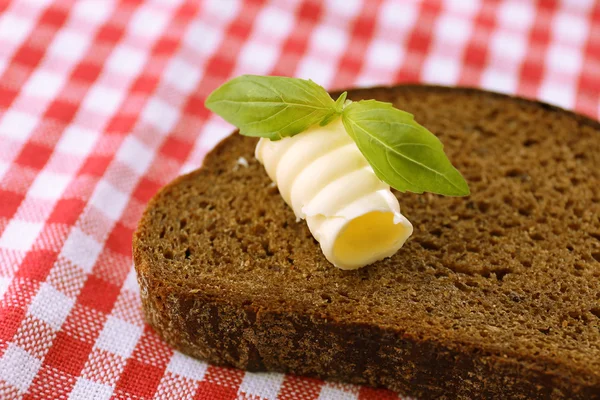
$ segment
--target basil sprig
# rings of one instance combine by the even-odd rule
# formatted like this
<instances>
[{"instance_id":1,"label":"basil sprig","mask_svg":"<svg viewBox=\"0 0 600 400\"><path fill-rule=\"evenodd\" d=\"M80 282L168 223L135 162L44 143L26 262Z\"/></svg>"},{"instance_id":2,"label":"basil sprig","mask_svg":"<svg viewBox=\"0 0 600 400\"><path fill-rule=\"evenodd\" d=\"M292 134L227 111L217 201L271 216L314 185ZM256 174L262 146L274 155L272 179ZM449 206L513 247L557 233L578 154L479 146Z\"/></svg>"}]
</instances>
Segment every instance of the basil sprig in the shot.
<instances>
[{"instance_id":1,"label":"basil sprig","mask_svg":"<svg viewBox=\"0 0 600 400\"><path fill-rule=\"evenodd\" d=\"M392 104L371 100L346 103L346 91L335 102L323 88L312 81L294 78L242 75L226 83L214 91L206 100L207 107L230 123L238 127L242 135L267 138L273 140L296 135L317 124L324 126L340 116L345 129L380 179L401 192L409 191L416 193L430 192L450 196L465 196L470 193L468 185L458 170L454 168L443 151L443 145L437 137L416 122L411 114L394 108Z\"/></svg>"}]
</instances>

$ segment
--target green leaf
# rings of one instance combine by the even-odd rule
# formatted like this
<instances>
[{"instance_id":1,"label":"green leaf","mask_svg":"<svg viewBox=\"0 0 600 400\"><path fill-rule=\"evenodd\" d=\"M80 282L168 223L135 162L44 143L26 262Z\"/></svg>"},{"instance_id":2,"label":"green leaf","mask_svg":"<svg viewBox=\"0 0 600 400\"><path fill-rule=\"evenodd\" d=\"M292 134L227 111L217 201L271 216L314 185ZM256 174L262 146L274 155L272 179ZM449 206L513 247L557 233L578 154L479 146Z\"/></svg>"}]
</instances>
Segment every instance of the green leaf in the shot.
<instances>
[{"instance_id":1,"label":"green leaf","mask_svg":"<svg viewBox=\"0 0 600 400\"><path fill-rule=\"evenodd\" d=\"M346 91L342 93L335 102L335 108L337 112L341 114L343 110L345 101L346 101L347 96L347 92Z\"/></svg>"},{"instance_id":2,"label":"green leaf","mask_svg":"<svg viewBox=\"0 0 600 400\"><path fill-rule=\"evenodd\" d=\"M268 138L272 140L277 140L300 133L310 127L327 119L331 120L339 113L333 100L323 88L312 81L294 78L268 76L242 75L227 82L210 94L205 103L206 107L220 116L230 123L238 127L242 135Z\"/></svg>"},{"instance_id":3,"label":"green leaf","mask_svg":"<svg viewBox=\"0 0 600 400\"><path fill-rule=\"evenodd\" d=\"M408 191L416 193L430 192L450 196L464 196L470 193L468 185L458 170L454 168L444 153L442 144L439 139L425 128L417 123L412 115L394 108L392 104L371 100L352 103L343 109L342 120L345 128L380 179L401 192Z\"/></svg>"},{"instance_id":4,"label":"green leaf","mask_svg":"<svg viewBox=\"0 0 600 400\"><path fill-rule=\"evenodd\" d=\"M339 117L341 114L343 110L344 104L346 100L347 94L347 92L343 92L338 98L335 102L334 109L321 121L319 125L321 126L325 126L335 119Z\"/></svg>"}]
</instances>

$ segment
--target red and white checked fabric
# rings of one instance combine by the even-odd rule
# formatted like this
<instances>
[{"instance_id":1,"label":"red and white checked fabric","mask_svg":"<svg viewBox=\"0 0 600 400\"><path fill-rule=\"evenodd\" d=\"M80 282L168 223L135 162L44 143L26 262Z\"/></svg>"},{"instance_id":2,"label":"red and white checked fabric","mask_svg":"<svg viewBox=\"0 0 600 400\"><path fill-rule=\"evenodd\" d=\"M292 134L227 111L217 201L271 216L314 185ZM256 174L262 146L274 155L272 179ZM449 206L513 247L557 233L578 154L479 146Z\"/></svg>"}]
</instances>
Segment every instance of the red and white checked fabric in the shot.
<instances>
[{"instance_id":1,"label":"red and white checked fabric","mask_svg":"<svg viewBox=\"0 0 600 400\"><path fill-rule=\"evenodd\" d=\"M598 118L600 111L600 4L590 0L553 1L417 0L253 0L157 1L35 0L0 3L0 399L110 399L372 399L399 398L392 392L280 374L259 374L209 366L172 350L144 323L131 255L131 237L147 201L159 188L178 175L198 167L207 151L232 128L202 107L206 95L227 79L245 73L307 77L329 88L415 82L472 86L536 98Z\"/></svg>"}]
</instances>

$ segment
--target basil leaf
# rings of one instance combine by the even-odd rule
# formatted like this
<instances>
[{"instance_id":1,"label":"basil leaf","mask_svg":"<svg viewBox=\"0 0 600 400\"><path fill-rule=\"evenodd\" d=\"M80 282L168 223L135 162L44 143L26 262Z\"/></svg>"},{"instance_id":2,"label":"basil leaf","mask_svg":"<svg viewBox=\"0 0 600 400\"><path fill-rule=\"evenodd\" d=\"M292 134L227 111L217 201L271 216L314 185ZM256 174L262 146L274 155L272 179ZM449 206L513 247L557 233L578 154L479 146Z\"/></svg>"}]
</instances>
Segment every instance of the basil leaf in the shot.
<instances>
[{"instance_id":1,"label":"basil leaf","mask_svg":"<svg viewBox=\"0 0 600 400\"><path fill-rule=\"evenodd\" d=\"M263 137L275 140L300 133L310 127L326 119L331 120L337 112L334 102L324 88L309 80L283 77L247 75L242 75L227 82L210 94L205 103L206 107L220 116L230 123L238 127L242 135L257 137Z\"/></svg>"},{"instance_id":2,"label":"basil leaf","mask_svg":"<svg viewBox=\"0 0 600 400\"><path fill-rule=\"evenodd\" d=\"M401 192L408 191L416 193L430 192L450 196L464 196L470 193L468 185L462 176L452 165L444 153L442 144L439 139L425 128L417 123L412 115L394 108L391 104L371 100L350 103L342 112L342 120L345 128L380 179Z\"/></svg>"},{"instance_id":3,"label":"basil leaf","mask_svg":"<svg viewBox=\"0 0 600 400\"><path fill-rule=\"evenodd\" d=\"M321 126L325 126L335 119L339 117L341 114L343 110L344 104L346 100L347 94L347 92L343 92L338 98L335 102L334 107L334 109L321 121L319 125Z\"/></svg>"}]
</instances>

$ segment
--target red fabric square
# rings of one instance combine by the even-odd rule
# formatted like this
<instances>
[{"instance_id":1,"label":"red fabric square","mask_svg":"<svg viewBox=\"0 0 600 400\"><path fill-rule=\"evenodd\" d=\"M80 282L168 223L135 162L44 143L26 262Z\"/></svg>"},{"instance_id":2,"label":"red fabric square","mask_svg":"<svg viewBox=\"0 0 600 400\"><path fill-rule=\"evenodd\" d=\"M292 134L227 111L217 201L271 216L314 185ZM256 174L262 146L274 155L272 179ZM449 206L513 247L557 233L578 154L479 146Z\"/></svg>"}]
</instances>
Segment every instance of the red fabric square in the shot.
<instances>
[{"instance_id":1,"label":"red fabric square","mask_svg":"<svg viewBox=\"0 0 600 400\"><path fill-rule=\"evenodd\" d=\"M147 94L152 92L158 83L158 78L154 76L144 75L138 77L132 85L130 89L132 93L138 93Z\"/></svg>"},{"instance_id":2,"label":"red fabric square","mask_svg":"<svg viewBox=\"0 0 600 400\"><path fill-rule=\"evenodd\" d=\"M397 394L393 392L383 389L376 389L368 387L361 387L359 392L358 399L361 400L398 400L399 398Z\"/></svg>"},{"instance_id":3,"label":"red fabric square","mask_svg":"<svg viewBox=\"0 0 600 400\"><path fill-rule=\"evenodd\" d=\"M87 62L82 62L74 69L71 76L74 80L78 80L86 82L94 82L97 78L102 70L101 66L93 63Z\"/></svg>"},{"instance_id":4,"label":"red fabric square","mask_svg":"<svg viewBox=\"0 0 600 400\"><path fill-rule=\"evenodd\" d=\"M228 387L217 384L212 382L200 381L194 399L199 400L214 399L227 400L231 399L232 400L236 399L237 397L238 388Z\"/></svg>"},{"instance_id":5,"label":"red fabric square","mask_svg":"<svg viewBox=\"0 0 600 400\"><path fill-rule=\"evenodd\" d=\"M11 340L11 342L18 346L29 354L39 359L43 359L48 350L49 346L52 342L56 335L55 330L46 322L28 313L21 322L18 330ZM33 336L37 339L32 340Z\"/></svg>"},{"instance_id":6,"label":"red fabric square","mask_svg":"<svg viewBox=\"0 0 600 400\"><path fill-rule=\"evenodd\" d=\"M163 37L157 41L154 47L154 53L157 55L167 54L171 54L178 46L178 41L174 39L166 37Z\"/></svg>"},{"instance_id":7,"label":"red fabric square","mask_svg":"<svg viewBox=\"0 0 600 400\"><path fill-rule=\"evenodd\" d=\"M55 207L50 216L48 222L51 223L61 223L69 225L73 225L83 210L85 203L81 200L73 198L67 199L62 199L57 202Z\"/></svg>"},{"instance_id":8,"label":"red fabric square","mask_svg":"<svg viewBox=\"0 0 600 400\"><path fill-rule=\"evenodd\" d=\"M111 25L104 25L99 31L97 35L97 40L102 41L114 43L118 41L122 36L124 31L122 27Z\"/></svg>"},{"instance_id":9,"label":"red fabric square","mask_svg":"<svg viewBox=\"0 0 600 400\"><path fill-rule=\"evenodd\" d=\"M21 323L26 313L26 308L23 308L11 306L5 306L0 308L0 321L3 321L0 324L0 340L6 341L10 341L14 336L18 330Z\"/></svg>"},{"instance_id":10,"label":"red fabric square","mask_svg":"<svg viewBox=\"0 0 600 400\"><path fill-rule=\"evenodd\" d=\"M125 367L117 384L116 389L124 392L129 395L138 396L141 398L152 398L154 395L162 377L164 372L164 368L159 368L140 362L135 359L130 359Z\"/></svg>"},{"instance_id":11,"label":"red fabric square","mask_svg":"<svg viewBox=\"0 0 600 400\"><path fill-rule=\"evenodd\" d=\"M27 253L22 263L17 272L16 277L30 279L40 281L44 281L57 258L57 252L46 250L34 250Z\"/></svg>"},{"instance_id":12,"label":"red fabric square","mask_svg":"<svg viewBox=\"0 0 600 400\"><path fill-rule=\"evenodd\" d=\"M185 115L194 115L201 118L208 118L209 112L204 105L205 99L194 95L191 95L188 99L184 109Z\"/></svg>"},{"instance_id":13,"label":"red fabric square","mask_svg":"<svg viewBox=\"0 0 600 400\"><path fill-rule=\"evenodd\" d=\"M241 385L244 375L244 371L237 369L226 367L209 366L205 374L204 379L207 382L209 382L224 386L235 388L237 389Z\"/></svg>"},{"instance_id":14,"label":"red fabric square","mask_svg":"<svg viewBox=\"0 0 600 400\"><path fill-rule=\"evenodd\" d=\"M20 194L0 189L0 217L12 218L16 212L19 206L22 202L25 196Z\"/></svg>"},{"instance_id":15,"label":"red fabric square","mask_svg":"<svg viewBox=\"0 0 600 400\"><path fill-rule=\"evenodd\" d=\"M133 229L129 228L118 222L113 229L110 234L107 240L106 245L108 248L114 251L127 256L131 256L132 252L132 241Z\"/></svg>"},{"instance_id":16,"label":"red fabric square","mask_svg":"<svg viewBox=\"0 0 600 400\"><path fill-rule=\"evenodd\" d=\"M109 123L106 128L106 132L123 134L131 132L132 129L137 119L137 116L127 115L116 115Z\"/></svg>"},{"instance_id":17,"label":"red fabric square","mask_svg":"<svg viewBox=\"0 0 600 400\"><path fill-rule=\"evenodd\" d=\"M65 8L53 7L49 7L40 18L39 22L40 25L45 24L52 25L57 27L61 25L65 22L67 15Z\"/></svg>"},{"instance_id":18,"label":"red fabric square","mask_svg":"<svg viewBox=\"0 0 600 400\"><path fill-rule=\"evenodd\" d=\"M95 176L102 176L107 168L112 158L108 156L91 156L87 158L84 164L80 169L79 174L83 175L84 174Z\"/></svg>"},{"instance_id":19,"label":"red fabric square","mask_svg":"<svg viewBox=\"0 0 600 400\"><path fill-rule=\"evenodd\" d=\"M295 400L299 398L308 399L318 399L319 395L324 384L324 382L317 379L297 376L293 375L286 375L280 389L278 395L278 399L283 400Z\"/></svg>"},{"instance_id":20,"label":"red fabric square","mask_svg":"<svg viewBox=\"0 0 600 400\"><path fill-rule=\"evenodd\" d=\"M215 56L207 66L206 69L205 74L212 77L217 79L222 78L224 79L228 77L233 68L235 63L235 59L231 57Z\"/></svg>"},{"instance_id":21,"label":"red fabric square","mask_svg":"<svg viewBox=\"0 0 600 400\"><path fill-rule=\"evenodd\" d=\"M36 400L53 398L54 399L67 399L76 383L77 377L65 373L58 369L43 365L36 376L23 400Z\"/></svg>"},{"instance_id":22,"label":"red fabric square","mask_svg":"<svg viewBox=\"0 0 600 400\"><path fill-rule=\"evenodd\" d=\"M76 339L62 331L57 334L56 338L45 359L45 364L53 367L70 374L75 375L79 375L85 364L93 348L93 344L87 343Z\"/></svg>"},{"instance_id":23,"label":"red fabric square","mask_svg":"<svg viewBox=\"0 0 600 400\"><path fill-rule=\"evenodd\" d=\"M14 56L13 61L20 64L33 68L38 64L41 59L43 55L43 50L34 48L29 46L25 46L20 48Z\"/></svg>"},{"instance_id":24,"label":"red fabric square","mask_svg":"<svg viewBox=\"0 0 600 400\"><path fill-rule=\"evenodd\" d=\"M146 178L142 178L133 193L133 196L141 202L146 204L154 195L160 189L161 185L151 180Z\"/></svg>"},{"instance_id":25,"label":"red fabric square","mask_svg":"<svg viewBox=\"0 0 600 400\"><path fill-rule=\"evenodd\" d=\"M45 165L49 158L52 152L52 150L44 146L29 142L25 146L17 158L16 162L22 165L31 167L39 170Z\"/></svg>"},{"instance_id":26,"label":"red fabric square","mask_svg":"<svg viewBox=\"0 0 600 400\"><path fill-rule=\"evenodd\" d=\"M169 137L164 143L161 148L160 152L166 155L182 162L186 159L188 154L191 150L192 146L188 143L184 141L177 139L173 137Z\"/></svg>"},{"instance_id":27,"label":"red fabric square","mask_svg":"<svg viewBox=\"0 0 600 400\"><path fill-rule=\"evenodd\" d=\"M135 359L141 362L147 362L152 364L157 367L166 367L173 353L173 351L158 335L152 328L146 325L144 331L144 333L138 342L132 356Z\"/></svg>"},{"instance_id":28,"label":"red fabric square","mask_svg":"<svg viewBox=\"0 0 600 400\"><path fill-rule=\"evenodd\" d=\"M308 2L303 2L297 14L299 19L315 20L319 18L322 10L319 2L314 2L306 1Z\"/></svg>"},{"instance_id":29,"label":"red fabric square","mask_svg":"<svg viewBox=\"0 0 600 400\"><path fill-rule=\"evenodd\" d=\"M62 122L66 123L70 122L73 118L78 109L78 105L71 103L59 100L54 100L51 104L46 111L44 116L47 118L52 118Z\"/></svg>"},{"instance_id":30,"label":"red fabric square","mask_svg":"<svg viewBox=\"0 0 600 400\"><path fill-rule=\"evenodd\" d=\"M67 333L72 337L85 342L90 343L92 346L102 331L103 326L107 319L107 316L101 312L78 303L76 303L64 323L61 329L63 333Z\"/></svg>"},{"instance_id":31,"label":"red fabric square","mask_svg":"<svg viewBox=\"0 0 600 400\"><path fill-rule=\"evenodd\" d=\"M92 275L90 275L85 283L83 288L80 293L78 299L78 303L108 314L111 310L119 294L119 289L117 286L103 280Z\"/></svg>"},{"instance_id":32,"label":"red fabric square","mask_svg":"<svg viewBox=\"0 0 600 400\"><path fill-rule=\"evenodd\" d=\"M238 20L237 23L232 25L228 30L228 38L235 38L241 40L246 39L251 28L252 20L250 19L246 19L242 20Z\"/></svg>"},{"instance_id":33,"label":"red fabric square","mask_svg":"<svg viewBox=\"0 0 600 400\"><path fill-rule=\"evenodd\" d=\"M1 108L5 109L9 107L12 102L13 102L17 95L17 91L9 88L0 86L0 108Z\"/></svg>"}]
</instances>

